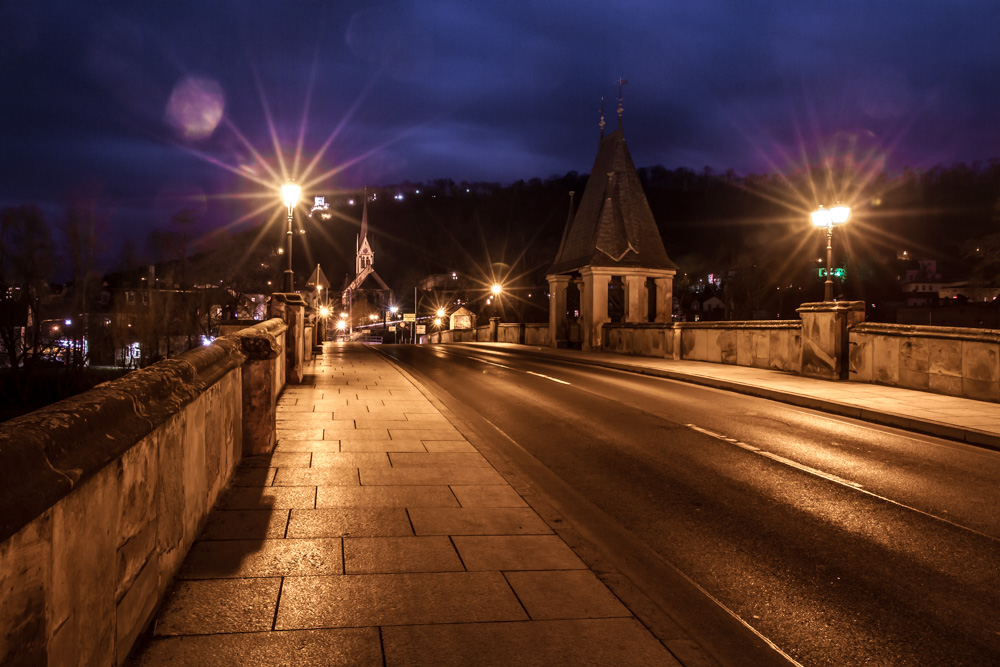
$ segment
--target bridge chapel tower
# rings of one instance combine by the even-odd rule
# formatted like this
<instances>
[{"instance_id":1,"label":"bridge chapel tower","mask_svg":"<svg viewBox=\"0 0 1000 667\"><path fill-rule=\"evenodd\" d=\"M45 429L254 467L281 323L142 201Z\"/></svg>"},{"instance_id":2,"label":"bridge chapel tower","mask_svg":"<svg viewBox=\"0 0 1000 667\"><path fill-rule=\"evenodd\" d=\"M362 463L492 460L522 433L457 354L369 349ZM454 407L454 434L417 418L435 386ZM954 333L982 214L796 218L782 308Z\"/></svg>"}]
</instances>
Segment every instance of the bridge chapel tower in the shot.
<instances>
[{"instance_id":1,"label":"bridge chapel tower","mask_svg":"<svg viewBox=\"0 0 1000 667\"><path fill-rule=\"evenodd\" d=\"M621 120L622 106L619 94L618 129L605 137L603 103L601 113L601 137L596 158L582 197L574 216L571 196L569 216L556 258L546 277L549 284L549 325L553 346L579 346L584 350L601 349L603 325L608 322L669 322L672 318L672 284L677 268L668 256L625 141Z\"/></svg>"}]
</instances>

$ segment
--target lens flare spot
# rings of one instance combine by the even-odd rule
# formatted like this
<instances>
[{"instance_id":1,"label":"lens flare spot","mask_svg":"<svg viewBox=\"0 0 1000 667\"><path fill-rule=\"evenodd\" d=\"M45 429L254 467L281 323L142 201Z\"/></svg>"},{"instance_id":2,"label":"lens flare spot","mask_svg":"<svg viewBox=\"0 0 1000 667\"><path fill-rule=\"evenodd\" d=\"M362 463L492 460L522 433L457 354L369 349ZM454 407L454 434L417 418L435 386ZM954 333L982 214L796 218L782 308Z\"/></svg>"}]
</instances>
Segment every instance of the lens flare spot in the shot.
<instances>
[{"instance_id":1,"label":"lens flare spot","mask_svg":"<svg viewBox=\"0 0 1000 667\"><path fill-rule=\"evenodd\" d=\"M221 87L215 80L199 77L186 77L176 85L167 103L166 114L167 121L185 140L200 140L208 138L214 132L222 117L225 106L225 97Z\"/></svg>"}]
</instances>

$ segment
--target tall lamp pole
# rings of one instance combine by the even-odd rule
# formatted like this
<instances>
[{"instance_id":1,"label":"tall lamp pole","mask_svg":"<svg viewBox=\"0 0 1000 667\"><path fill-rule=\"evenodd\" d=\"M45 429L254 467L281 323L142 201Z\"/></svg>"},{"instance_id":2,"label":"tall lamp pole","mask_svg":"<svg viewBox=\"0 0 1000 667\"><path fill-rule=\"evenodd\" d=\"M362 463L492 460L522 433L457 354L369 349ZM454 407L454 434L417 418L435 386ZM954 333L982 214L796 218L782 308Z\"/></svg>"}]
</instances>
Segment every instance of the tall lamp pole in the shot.
<instances>
[{"instance_id":1,"label":"tall lamp pole","mask_svg":"<svg viewBox=\"0 0 1000 667\"><path fill-rule=\"evenodd\" d=\"M827 237L827 259L824 301L828 302L833 301L833 290L832 241L833 230L834 226L846 223L850 217L851 211L849 207L839 205L827 210L822 206L811 214L811 219L814 226L826 229Z\"/></svg>"},{"instance_id":2,"label":"tall lamp pole","mask_svg":"<svg viewBox=\"0 0 1000 667\"><path fill-rule=\"evenodd\" d=\"M301 192L301 187L292 180L289 181L281 187L282 198L287 208L286 255L287 253L287 268L284 273L284 292L289 293L294 292L294 275L292 267L293 223L293 213Z\"/></svg>"}]
</instances>

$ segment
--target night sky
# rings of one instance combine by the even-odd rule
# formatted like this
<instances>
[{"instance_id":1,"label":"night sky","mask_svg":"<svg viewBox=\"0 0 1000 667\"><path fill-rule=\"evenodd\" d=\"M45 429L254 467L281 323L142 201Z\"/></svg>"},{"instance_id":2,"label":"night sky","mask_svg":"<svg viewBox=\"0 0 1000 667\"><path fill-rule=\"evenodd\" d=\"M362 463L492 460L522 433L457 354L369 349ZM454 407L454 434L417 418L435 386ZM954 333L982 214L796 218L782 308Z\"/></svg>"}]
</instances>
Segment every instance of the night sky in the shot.
<instances>
[{"instance_id":1,"label":"night sky","mask_svg":"<svg viewBox=\"0 0 1000 667\"><path fill-rule=\"evenodd\" d=\"M624 1L603 3L561 0L534 2L424 0L394 3L287 0L280 2L67 2L10 0L0 10L0 206L37 203L55 225L71 193L85 191L95 197L111 232L144 238L151 228L165 225L191 196L204 197L198 223L210 227L230 222L268 202L262 199L216 200L219 194L251 195L289 175L301 177L312 160L310 195L341 189L443 178L507 182L589 170L595 154L602 94L611 130L617 125L618 78L624 76L624 126L636 164L755 173L790 170L833 153L884 162L889 172L1000 157L1000 1L973 1ZM277 158L272 133L282 145L284 169ZM265 221L273 210L248 218ZM303 150L293 175L297 145Z\"/></svg>"}]
</instances>

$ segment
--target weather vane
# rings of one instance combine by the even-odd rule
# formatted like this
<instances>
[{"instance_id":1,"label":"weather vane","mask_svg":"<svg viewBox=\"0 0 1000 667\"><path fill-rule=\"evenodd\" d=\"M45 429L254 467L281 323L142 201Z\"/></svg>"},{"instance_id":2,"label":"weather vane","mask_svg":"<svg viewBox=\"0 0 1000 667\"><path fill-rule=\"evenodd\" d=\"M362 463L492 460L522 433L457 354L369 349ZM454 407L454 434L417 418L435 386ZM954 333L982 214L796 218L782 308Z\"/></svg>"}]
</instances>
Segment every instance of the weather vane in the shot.
<instances>
[{"instance_id":1,"label":"weather vane","mask_svg":"<svg viewBox=\"0 0 1000 667\"><path fill-rule=\"evenodd\" d=\"M601 97L600 117L599 128L600 126L601 137L603 140L604 134L605 121L604 108L604 96Z\"/></svg>"}]
</instances>

